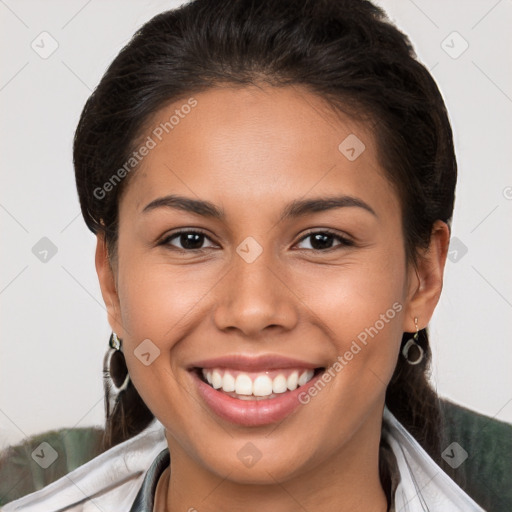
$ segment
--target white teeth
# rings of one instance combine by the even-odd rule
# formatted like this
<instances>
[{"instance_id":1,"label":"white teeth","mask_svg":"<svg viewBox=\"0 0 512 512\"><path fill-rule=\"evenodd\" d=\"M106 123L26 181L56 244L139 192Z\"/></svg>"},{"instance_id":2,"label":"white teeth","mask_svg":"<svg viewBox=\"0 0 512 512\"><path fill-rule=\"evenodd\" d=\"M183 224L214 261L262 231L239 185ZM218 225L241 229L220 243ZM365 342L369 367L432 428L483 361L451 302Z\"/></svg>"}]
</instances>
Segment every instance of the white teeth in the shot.
<instances>
[{"instance_id":1,"label":"white teeth","mask_svg":"<svg viewBox=\"0 0 512 512\"><path fill-rule=\"evenodd\" d=\"M274 378L272 385L272 389L274 393L283 393L287 391L288 390L287 385L287 380L285 376L283 375L279 375Z\"/></svg>"},{"instance_id":2,"label":"white teeth","mask_svg":"<svg viewBox=\"0 0 512 512\"><path fill-rule=\"evenodd\" d=\"M235 381L235 392L240 395L249 395L253 394L253 386L251 378L246 374L241 373L237 377Z\"/></svg>"},{"instance_id":3,"label":"white teeth","mask_svg":"<svg viewBox=\"0 0 512 512\"><path fill-rule=\"evenodd\" d=\"M267 397L273 394L278 394L294 390L298 387L304 385L313 378L314 371L310 369L301 371L297 370L293 370L287 377L283 372L278 374L272 379L265 371L252 377L249 374L241 372L234 377L232 372L222 369L203 369L202 373L207 382L215 389L221 389L225 392L230 393L234 392L242 397Z\"/></svg>"},{"instance_id":4,"label":"white teeth","mask_svg":"<svg viewBox=\"0 0 512 512\"><path fill-rule=\"evenodd\" d=\"M266 375L259 375L254 381L252 394L255 396L267 396L272 394L272 380Z\"/></svg>"},{"instance_id":5,"label":"white teeth","mask_svg":"<svg viewBox=\"0 0 512 512\"><path fill-rule=\"evenodd\" d=\"M294 390L297 388L298 382L298 371L295 371L288 377L287 382L287 386L289 390Z\"/></svg>"},{"instance_id":6,"label":"white teeth","mask_svg":"<svg viewBox=\"0 0 512 512\"><path fill-rule=\"evenodd\" d=\"M218 370L214 370L212 373L212 378L211 376L212 381L211 383L214 388L217 389L221 388L223 384L223 379L222 375Z\"/></svg>"},{"instance_id":7,"label":"white teeth","mask_svg":"<svg viewBox=\"0 0 512 512\"><path fill-rule=\"evenodd\" d=\"M306 371L301 374L298 379L298 386L301 386L307 383L311 378L313 374L313 371L309 371L312 373L311 374L310 376L308 371Z\"/></svg>"},{"instance_id":8,"label":"white teeth","mask_svg":"<svg viewBox=\"0 0 512 512\"><path fill-rule=\"evenodd\" d=\"M224 392L234 392L235 390L235 380L233 376L228 372L225 372L224 375L222 388Z\"/></svg>"}]
</instances>

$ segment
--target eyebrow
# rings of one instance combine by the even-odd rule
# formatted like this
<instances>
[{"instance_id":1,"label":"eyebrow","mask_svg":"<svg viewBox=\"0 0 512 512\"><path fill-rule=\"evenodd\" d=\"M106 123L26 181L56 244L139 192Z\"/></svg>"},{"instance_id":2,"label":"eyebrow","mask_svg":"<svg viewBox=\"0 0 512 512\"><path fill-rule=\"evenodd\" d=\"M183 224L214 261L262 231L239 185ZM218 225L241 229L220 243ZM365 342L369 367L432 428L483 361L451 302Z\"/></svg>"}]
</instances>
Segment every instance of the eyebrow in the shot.
<instances>
[{"instance_id":1,"label":"eyebrow","mask_svg":"<svg viewBox=\"0 0 512 512\"><path fill-rule=\"evenodd\" d=\"M334 197L322 197L304 200L295 200L288 204L283 210L279 220L281 222L290 218L297 218L311 213L315 213L343 207L355 207L363 209L367 211L376 217L378 217L374 210L364 201L356 197L343 195ZM206 217L222 220L226 217L223 209L208 201L194 199L178 195L169 195L154 200L147 204L142 211L144 213L160 208L171 208L193 213Z\"/></svg>"}]
</instances>

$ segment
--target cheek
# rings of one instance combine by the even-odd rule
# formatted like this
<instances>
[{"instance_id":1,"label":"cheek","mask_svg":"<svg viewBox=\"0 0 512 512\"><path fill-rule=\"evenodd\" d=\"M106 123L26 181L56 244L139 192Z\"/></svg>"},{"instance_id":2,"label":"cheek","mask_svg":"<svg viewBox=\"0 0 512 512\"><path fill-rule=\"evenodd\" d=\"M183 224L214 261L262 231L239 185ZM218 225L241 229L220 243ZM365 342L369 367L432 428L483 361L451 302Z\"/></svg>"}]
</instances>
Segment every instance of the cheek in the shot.
<instances>
[{"instance_id":1,"label":"cheek","mask_svg":"<svg viewBox=\"0 0 512 512\"><path fill-rule=\"evenodd\" d=\"M124 329L123 346L130 375L143 399L151 409L158 410L158 406L153 408L162 397L161 388L164 381L171 390L178 385L175 381L180 364L180 349L188 344L180 344L197 326L207 313L204 309L211 291L219 279L219 269L208 265L200 266L184 265L180 267L153 260L150 256L127 250L123 253L119 250L118 289L122 324ZM141 354L141 347L148 346L152 358L154 352L157 356L149 365L141 364L141 360L136 356ZM165 408L172 404L168 403Z\"/></svg>"},{"instance_id":2,"label":"cheek","mask_svg":"<svg viewBox=\"0 0 512 512\"><path fill-rule=\"evenodd\" d=\"M211 288L213 283L211 273L205 268L201 270L184 265L180 269L160 262L152 263L150 258L139 257L135 256L126 258L119 268L119 294L123 326L126 331L125 335L132 344L147 337L163 348L170 348L163 345L172 339L176 339L179 332L185 329L187 324L194 315L194 311L200 304L201 298L205 296Z\"/></svg>"},{"instance_id":3,"label":"cheek","mask_svg":"<svg viewBox=\"0 0 512 512\"><path fill-rule=\"evenodd\" d=\"M402 334L402 317L405 310L406 286L405 259L401 251L387 248L377 252L373 252L364 263L359 262L335 269L327 276L309 275L309 283L316 282L316 287L309 286L311 305L318 317L319 324L325 326L326 334L331 337L336 348L337 356L343 356L343 371L349 379L344 382L348 385L360 386L363 381L371 382L377 380L387 384L395 367ZM315 289L314 296L310 291Z\"/></svg>"},{"instance_id":4,"label":"cheek","mask_svg":"<svg viewBox=\"0 0 512 512\"><path fill-rule=\"evenodd\" d=\"M178 395L174 366L176 346L190 328L189 324L200 299L207 291L205 282L193 279L194 272L186 271L181 272L171 271L169 266L158 264L150 264L147 259L131 255L119 260L119 285L118 289L122 323L124 331L123 348L130 376L139 393L146 404L152 411L173 410L177 405L170 397Z\"/></svg>"}]
</instances>

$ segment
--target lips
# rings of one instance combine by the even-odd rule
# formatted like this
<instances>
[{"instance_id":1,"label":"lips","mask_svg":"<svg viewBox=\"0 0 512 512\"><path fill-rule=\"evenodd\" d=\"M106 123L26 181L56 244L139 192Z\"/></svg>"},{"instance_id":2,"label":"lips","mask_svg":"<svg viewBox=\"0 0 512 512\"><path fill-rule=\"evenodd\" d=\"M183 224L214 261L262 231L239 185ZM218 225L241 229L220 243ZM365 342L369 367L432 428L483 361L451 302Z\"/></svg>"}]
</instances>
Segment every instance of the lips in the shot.
<instances>
[{"instance_id":1,"label":"lips","mask_svg":"<svg viewBox=\"0 0 512 512\"><path fill-rule=\"evenodd\" d=\"M236 355L194 362L189 368L198 392L208 407L219 417L230 422L244 426L260 426L283 420L301 404L298 399L299 394L317 380L325 368L316 364L280 356L268 355L253 357L236 354Z\"/></svg>"},{"instance_id":2,"label":"lips","mask_svg":"<svg viewBox=\"0 0 512 512\"><path fill-rule=\"evenodd\" d=\"M234 354L232 355L197 361L189 365L189 369L198 368L210 369L218 367L229 368L235 370L253 372L263 371L277 369L293 368L314 369L322 366L322 363L315 364L309 361L304 361L279 355L265 354L258 356L252 356L241 354Z\"/></svg>"}]
</instances>

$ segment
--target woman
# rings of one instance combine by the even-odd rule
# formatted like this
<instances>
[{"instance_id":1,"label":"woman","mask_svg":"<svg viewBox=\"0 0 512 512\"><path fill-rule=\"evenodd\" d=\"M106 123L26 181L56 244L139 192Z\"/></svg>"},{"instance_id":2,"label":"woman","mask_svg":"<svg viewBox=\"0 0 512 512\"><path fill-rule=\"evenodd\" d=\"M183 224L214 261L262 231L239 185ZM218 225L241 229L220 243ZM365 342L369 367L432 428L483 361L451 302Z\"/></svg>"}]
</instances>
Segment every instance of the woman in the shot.
<instances>
[{"instance_id":1,"label":"woman","mask_svg":"<svg viewBox=\"0 0 512 512\"><path fill-rule=\"evenodd\" d=\"M438 400L428 381L430 355L427 327L441 293L453 209L456 168L451 129L441 95L428 71L416 60L408 39L386 20L384 13L367 1L247 0L197 0L174 11L162 13L143 26L115 59L84 108L75 136L74 157L77 185L84 219L97 238L96 266L112 332L106 364L116 395L107 382L106 452L43 490L8 505L5 510L217 511L222 510L322 511L483 510L433 462L440 452Z\"/></svg>"}]
</instances>

